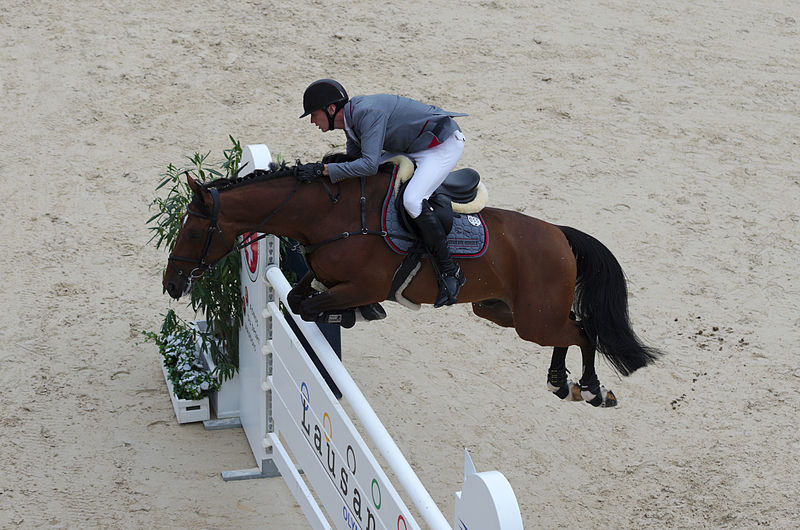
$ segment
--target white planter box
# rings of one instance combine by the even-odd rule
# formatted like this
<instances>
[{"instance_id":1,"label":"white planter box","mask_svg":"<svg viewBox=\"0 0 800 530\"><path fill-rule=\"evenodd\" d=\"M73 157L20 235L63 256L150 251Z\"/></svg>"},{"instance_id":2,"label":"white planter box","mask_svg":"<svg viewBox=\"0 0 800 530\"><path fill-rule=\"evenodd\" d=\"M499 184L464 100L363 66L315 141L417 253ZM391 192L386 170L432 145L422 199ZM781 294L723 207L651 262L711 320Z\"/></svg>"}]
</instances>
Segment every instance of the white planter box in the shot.
<instances>
[{"instance_id":1,"label":"white planter box","mask_svg":"<svg viewBox=\"0 0 800 530\"><path fill-rule=\"evenodd\" d=\"M176 398L172 384L162 356L161 361L161 367L169 393L178 423L198 422L208 420L210 416L209 398L205 398L198 400L187 400Z\"/></svg>"},{"instance_id":2,"label":"white planter box","mask_svg":"<svg viewBox=\"0 0 800 530\"><path fill-rule=\"evenodd\" d=\"M237 372L232 379L227 380L222 383L220 389L210 395L210 402L215 412L218 419L240 417L240 382L239 375ZM202 352L198 342L198 352L209 371L213 371L216 367L211 357L210 353ZM207 328L206 321L193 321L192 323L199 331L205 332Z\"/></svg>"}]
</instances>

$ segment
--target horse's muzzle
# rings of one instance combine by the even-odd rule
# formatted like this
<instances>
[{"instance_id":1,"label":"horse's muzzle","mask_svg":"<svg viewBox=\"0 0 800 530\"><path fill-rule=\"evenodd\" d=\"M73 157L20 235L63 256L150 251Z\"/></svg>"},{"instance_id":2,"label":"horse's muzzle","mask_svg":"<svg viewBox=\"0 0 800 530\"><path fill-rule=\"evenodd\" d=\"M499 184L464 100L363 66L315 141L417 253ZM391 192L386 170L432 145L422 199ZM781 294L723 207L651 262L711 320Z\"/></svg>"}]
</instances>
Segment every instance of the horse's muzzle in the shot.
<instances>
[{"instance_id":1,"label":"horse's muzzle","mask_svg":"<svg viewBox=\"0 0 800 530\"><path fill-rule=\"evenodd\" d=\"M183 293L183 289L178 288L174 282L165 282L164 287L167 292L172 298L176 300L180 298Z\"/></svg>"},{"instance_id":2,"label":"horse's muzzle","mask_svg":"<svg viewBox=\"0 0 800 530\"><path fill-rule=\"evenodd\" d=\"M182 277L174 277L169 278L165 275L162 285L172 299L179 300L183 295L188 294L191 290L191 286L192 282L186 281L186 279Z\"/></svg>"}]
</instances>

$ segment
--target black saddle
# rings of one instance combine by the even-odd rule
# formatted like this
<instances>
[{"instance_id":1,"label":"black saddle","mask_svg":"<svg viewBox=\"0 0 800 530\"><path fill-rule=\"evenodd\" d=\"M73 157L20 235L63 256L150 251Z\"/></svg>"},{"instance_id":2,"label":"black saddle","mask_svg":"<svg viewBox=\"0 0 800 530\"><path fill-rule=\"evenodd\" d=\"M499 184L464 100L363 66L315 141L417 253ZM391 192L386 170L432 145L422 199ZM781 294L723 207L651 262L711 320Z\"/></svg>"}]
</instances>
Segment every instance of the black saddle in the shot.
<instances>
[{"instance_id":1,"label":"black saddle","mask_svg":"<svg viewBox=\"0 0 800 530\"><path fill-rule=\"evenodd\" d=\"M453 217L452 202L465 204L474 200L477 196L480 179L479 173L471 168L462 168L449 174L428 200L429 204L434 208L434 212L441 222L446 234L452 229ZM414 226L403 205L403 195L410 179L402 183L397 195L396 204L401 223L408 232L415 233Z\"/></svg>"},{"instance_id":2,"label":"black saddle","mask_svg":"<svg viewBox=\"0 0 800 530\"><path fill-rule=\"evenodd\" d=\"M435 193L440 193L450 198L453 202L460 203L468 203L475 199L477 195L477 189L480 182L480 176L477 171L471 168L463 168L450 173Z\"/></svg>"}]
</instances>

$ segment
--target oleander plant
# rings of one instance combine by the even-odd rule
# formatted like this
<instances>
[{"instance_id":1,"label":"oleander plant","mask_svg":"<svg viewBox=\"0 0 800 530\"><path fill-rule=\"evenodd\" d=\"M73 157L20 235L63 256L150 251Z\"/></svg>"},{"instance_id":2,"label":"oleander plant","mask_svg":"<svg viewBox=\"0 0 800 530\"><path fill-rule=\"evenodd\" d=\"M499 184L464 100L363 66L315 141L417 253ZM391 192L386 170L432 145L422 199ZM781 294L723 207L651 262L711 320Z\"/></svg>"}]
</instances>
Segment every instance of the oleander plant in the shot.
<instances>
[{"instance_id":1,"label":"oleander plant","mask_svg":"<svg viewBox=\"0 0 800 530\"><path fill-rule=\"evenodd\" d=\"M239 252L232 252L217 265L194 281L187 306L206 320L208 332L201 332L182 319L171 309L166 313L160 333L146 332L146 336L157 344L168 368L177 396L182 399L196 399L216 390L221 382L232 377L238 369L238 333L242 318L240 277L241 257ZM146 222L153 234L150 241L159 249L171 250L176 240L183 214L192 198L192 192L186 182L186 173L201 183L220 178L232 178L240 163L242 150L238 141L231 137L232 146L224 151L222 161L214 163L209 161L210 153L187 156L189 164L181 167L170 164L155 190L157 194L149 208L156 211ZM201 361L196 358L198 337L201 351L208 351L216 367L213 373L202 375L200 371Z\"/></svg>"}]
</instances>

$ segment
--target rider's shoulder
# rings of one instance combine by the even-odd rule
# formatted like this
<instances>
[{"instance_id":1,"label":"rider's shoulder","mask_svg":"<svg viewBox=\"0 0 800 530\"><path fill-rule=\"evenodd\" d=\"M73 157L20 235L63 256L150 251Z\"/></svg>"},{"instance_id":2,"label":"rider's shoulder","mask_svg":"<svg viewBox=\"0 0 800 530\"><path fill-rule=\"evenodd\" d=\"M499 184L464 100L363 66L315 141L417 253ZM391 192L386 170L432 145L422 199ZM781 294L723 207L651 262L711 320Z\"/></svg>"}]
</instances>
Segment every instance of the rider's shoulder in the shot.
<instances>
[{"instance_id":1,"label":"rider's shoulder","mask_svg":"<svg viewBox=\"0 0 800 530\"><path fill-rule=\"evenodd\" d=\"M401 97L396 95L386 94L373 94L371 95L365 95L355 96L346 104L355 110L365 110L391 108L395 106Z\"/></svg>"}]
</instances>

